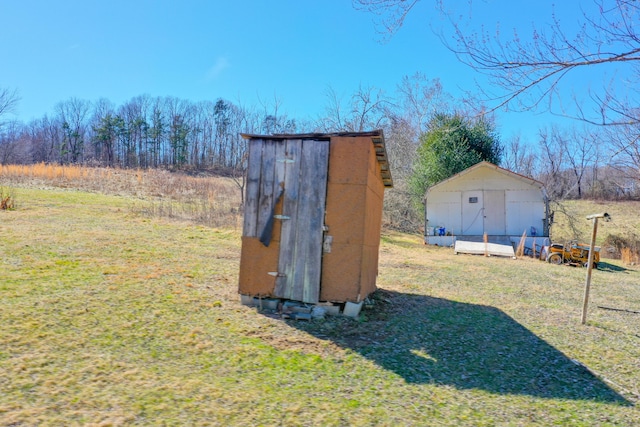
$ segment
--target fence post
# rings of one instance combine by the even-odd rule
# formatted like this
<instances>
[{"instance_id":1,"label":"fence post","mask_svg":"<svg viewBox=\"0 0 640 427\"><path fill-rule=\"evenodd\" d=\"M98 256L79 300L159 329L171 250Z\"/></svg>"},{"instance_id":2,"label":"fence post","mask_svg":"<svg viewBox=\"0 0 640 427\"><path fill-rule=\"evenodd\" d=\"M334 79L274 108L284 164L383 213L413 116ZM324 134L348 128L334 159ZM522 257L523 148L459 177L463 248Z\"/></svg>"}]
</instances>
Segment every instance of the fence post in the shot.
<instances>
[{"instance_id":1,"label":"fence post","mask_svg":"<svg viewBox=\"0 0 640 427\"><path fill-rule=\"evenodd\" d=\"M588 302L589 298L591 279L595 249L596 233L597 235L598 218L604 218L606 222L610 220L610 215L606 213L596 214L587 216L587 219L592 220L593 224L589 253L587 264L587 269L582 312L581 324L586 324Z\"/></svg>"}]
</instances>

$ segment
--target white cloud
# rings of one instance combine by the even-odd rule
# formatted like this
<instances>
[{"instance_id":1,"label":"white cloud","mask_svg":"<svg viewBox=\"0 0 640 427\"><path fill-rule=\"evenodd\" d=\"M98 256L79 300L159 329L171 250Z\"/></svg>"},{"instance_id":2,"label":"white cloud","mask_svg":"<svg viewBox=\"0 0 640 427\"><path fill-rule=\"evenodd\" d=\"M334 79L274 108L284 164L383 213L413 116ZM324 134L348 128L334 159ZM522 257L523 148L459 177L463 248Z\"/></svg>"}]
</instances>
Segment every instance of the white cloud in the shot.
<instances>
[{"instance_id":1,"label":"white cloud","mask_svg":"<svg viewBox=\"0 0 640 427\"><path fill-rule=\"evenodd\" d=\"M206 74L207 80L213 80L219 77L222 72L226 69L230 67L229 61L224 57L218 57L214 65L210 67Z\"/></svg>"}]
</instances>

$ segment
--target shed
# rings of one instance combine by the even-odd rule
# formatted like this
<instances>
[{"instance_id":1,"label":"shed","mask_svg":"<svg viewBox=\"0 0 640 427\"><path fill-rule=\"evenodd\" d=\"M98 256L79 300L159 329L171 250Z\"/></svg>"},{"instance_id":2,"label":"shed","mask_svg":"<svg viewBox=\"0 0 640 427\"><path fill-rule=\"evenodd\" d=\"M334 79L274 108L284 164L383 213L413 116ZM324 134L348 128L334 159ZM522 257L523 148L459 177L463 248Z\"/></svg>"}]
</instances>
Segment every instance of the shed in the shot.
<instances>
[{"instance_id":1,"label":"shed","mask_svg":"<svg viewBox=\"0 0 640 427\"><path fill-rule=\"evenodd\" d=\"M384 189L393 185L382 130L369 132L320 134L242 135L248 142L248 166L239 281L239 293L246 296L279 298L309 303L328 302L360 302L376 289L376 284Z\"/></svg>"},{"instance_id":2,"label":"shed","mask_svg":"<svg viewBox=\"0 0 640 427\"><path fill-rule=\"evenodd\" d=\"M483 161L428 188L424 197L425 211L425 244L452 245L456 239L475 241L486 233L491 241L508 243L520 238L525 231L528 237L549 237L549 210L548 199L542 183L529 177L518 174L488 162Z\"/></svg>"}]
</instances>

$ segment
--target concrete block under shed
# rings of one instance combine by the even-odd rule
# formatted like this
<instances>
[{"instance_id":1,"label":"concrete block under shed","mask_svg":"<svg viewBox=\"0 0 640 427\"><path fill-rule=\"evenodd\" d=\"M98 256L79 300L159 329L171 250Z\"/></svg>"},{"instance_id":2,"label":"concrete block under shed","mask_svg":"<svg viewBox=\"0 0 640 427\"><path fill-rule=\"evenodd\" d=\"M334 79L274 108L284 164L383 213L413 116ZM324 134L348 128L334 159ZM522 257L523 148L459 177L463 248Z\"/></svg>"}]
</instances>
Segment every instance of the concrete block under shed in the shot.
<instances>
[{"instance_id":1,"label":"concrete block under shed","mask_svg":"<svg viewBox=\"0 0 640 427\"><path fill-rule=\"evenodd\" d=\"M241 295L241 304L246 306L253 307L257 307L262 309L273 310L277 310L281 299L273 298L265 298L253 297L249 295Z\"/></svg>"},{"instance_id":2,"label":"concrete block under shed","mask_svg":"<svg viewBox=\"0 0 640 427\"><path fill-rule=\"evenodd\" d=\"M363 301L357 303L350 302L346 302L343 311L343 315L354 318L358 316L361 310L363 305Z\"/></svg>"},{"instance_id":3,"label":"concrete block under shed","mask_svg":"<svg viewBox=\"0 0 640 427\"><path fill-rule=\"evenodd\" d=\"M280 302L280 299L274 298L269 298L265 299L262 299L262 300L258 302L258 307L261 307L262 309L275 310L277 309Z\"/></svg>"},{"instance_id":4,"label":"concrete block under shed","mask_svg":"<svg viewBox=\"0 0 640 427\"><path fill-rule=\"evenodd\" d=\"M312 317L311 313L292 312L287 315L289 319L296 320L306 320L311 321Z\"/></svg>"},{"instance_id":5,"label":"concrete block under shed","mask_svg":"<svg viewBox=\"0 0 640 427\"><path fill-rule=\"evenodd\" d=\"M316 305L323 308L325 312L326 315L331 315L336 316L340 315L341 307L340 305L328 304L320 304Z\"/></svg>"},{"instance_id":6,"label":"concrete block under shed","mask_svg":"<svg viewBox=\"0 0 640 427\"><path fill-rule=\"evenodd\" d=\"M240 294L241 304L247 306L251 306L249 307L255 306L255 301L253 300L257 299L250 295L244 295Z\"/></svg>"}]
</instances>

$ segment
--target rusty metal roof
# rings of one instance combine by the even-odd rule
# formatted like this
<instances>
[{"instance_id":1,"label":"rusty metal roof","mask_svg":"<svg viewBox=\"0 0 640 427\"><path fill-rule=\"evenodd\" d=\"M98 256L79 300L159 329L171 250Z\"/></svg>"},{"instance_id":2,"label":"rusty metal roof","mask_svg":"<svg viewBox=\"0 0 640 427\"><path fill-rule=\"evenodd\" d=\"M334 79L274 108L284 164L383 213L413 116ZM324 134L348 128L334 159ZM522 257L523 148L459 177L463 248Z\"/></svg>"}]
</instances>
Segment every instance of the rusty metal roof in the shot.
<instances>
[{"instance_id":1,"label":"rusty metal roof","mask_svg":"<svg viewBox=\"0 0 640 427\"><path fill-rule=\"evenodd\" d=\"M383 132L382 130L376 130L364 132L347 132L325 133L286 134L276 134L268 135L250 134L240 133L241 137L245 139L264 139L275 140L298 139L325 140L329 140L333 137L370 137L374 146L377 160L380 166L382 180L385 187L389 188L393 187L393 182L390 169Z\"/></svg>"}]
</instances>

